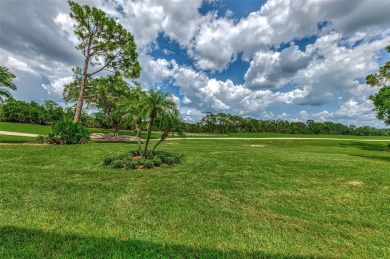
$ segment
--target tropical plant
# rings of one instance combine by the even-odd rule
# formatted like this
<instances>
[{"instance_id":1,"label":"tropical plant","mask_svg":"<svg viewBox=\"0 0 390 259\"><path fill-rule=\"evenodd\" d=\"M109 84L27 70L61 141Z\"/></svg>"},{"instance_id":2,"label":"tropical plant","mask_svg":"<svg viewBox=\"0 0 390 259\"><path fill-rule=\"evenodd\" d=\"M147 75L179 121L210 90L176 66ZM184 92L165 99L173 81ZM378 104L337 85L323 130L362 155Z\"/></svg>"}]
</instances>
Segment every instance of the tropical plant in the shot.
<instances>
[{"instance_id":1,"label":"tropical plant","mask_svg":"<svg viewBox=\"0 0 390 259\"><path fill-rule=\"evenodd\" d=\"M0 103L3 103L4 99L3 101L2 97L6 97L7 98L12 97L12 95L9 91L8 89L13 90L17 90L17 88L13 81L16 78L14 74L9 71L9 69L3 66L0 66Z\"/></svg>"},{"instance_id":2,"label":"tropical plant","mask_svg":"<svg viewBox=\"0 0 390 259\"><path fill-rule=\"evenodd\" d=\"M157 120L159 125L158 125L163 131L161 134L160 140L155 144L152 150L153 153L157 147L168 137L170 131L174 130L179 132L181 131L180 126L182 124L182 120L181 119L180 114L177 108L173 108L171 109L163 112L158 115Z\"/></svg>"},{"instance_id":3,"label":"tropical plant","mask_svg":"<svg viewBox=\"0 0 390 259\"><path fill-rule=\"evenodd\" d=\"M138 151L132 151L116 155L111 155L105 158L103 164L110 167L117 169L151 169L155 167L158 167L164 164L168 165L181 163L182 159L182 155L174 154L169 152L161 151L157 151L149 155L148 158L143 157L139 157L137 154Z\"/></svg>"},{"instance_id":4,"label":"tropical plant","mask_svg":"<svg viewBox=\"0 0 390 259\"><path fill-rule=\"evenodd\" d=\"M146 102L146 93L138 87L133 90L131 95L129 99L125 101L120 105L120 110L124 113L123 117L128 120L131 124L135 124L136 131L136 135L138 146L138 154L142 154L141 147L141 143L142 123L147 119L148 113Z\"/></svg>"},{"instance_id":5,"label":"tropical plant","mask_svg":"<svg viewBox=\"0 0 390 259\"><path fill-rule=\"evenodd\" d=\"M55 123L52 127L52 131L45 136L41 136L37 139L41 142L46 142L52 144L84 144L90 141L90 134L87 128L86 128L79 122L74 122L69 118L65 118Z\"/></svg>"},{"instance_id":6,"label":"tropical plant","mask_svg":"<svg viewBox=\"0 0 390 259\"><path fill-rule=\"evenodd\" d=\"M164 93L160 91L155 92L151 90L147 92L145 100L145 104L148 112L149 122L147 130L147 134L146 138L144 151L144 155L147 154L148 147L150 140L152 128L155 120L157 116L165 117L170 116L177 113L177 106L174 100L170 94Z\"/></svg>"},{"instance_id":7,"label":"tropical plant","mask_svg":"<svg viewBox=\"0 0 390 259\"><path fill-rule=\"evenodd\" d=\"M86 5L80 5L72 1L68 1L71 10L70 17L74 19L76 23L74 27L74 32L80 41L76 48L81 51L84 57L84 63L83 68L75 67L74 72L80 75L79 86L79 94L77 102L74 120L75 122L79 121L83 105L85 90L88 85L87 81L103 70L113 73L117 72L127 78L138 78L140 74L141 68L137 60L138 56L136 50L136 46L133 35L124 29L122 25L118 23L114 19L107 16L102 10ZM93 71L88 70L90 67L98 67Z\"/></svg>"}]
</instances>

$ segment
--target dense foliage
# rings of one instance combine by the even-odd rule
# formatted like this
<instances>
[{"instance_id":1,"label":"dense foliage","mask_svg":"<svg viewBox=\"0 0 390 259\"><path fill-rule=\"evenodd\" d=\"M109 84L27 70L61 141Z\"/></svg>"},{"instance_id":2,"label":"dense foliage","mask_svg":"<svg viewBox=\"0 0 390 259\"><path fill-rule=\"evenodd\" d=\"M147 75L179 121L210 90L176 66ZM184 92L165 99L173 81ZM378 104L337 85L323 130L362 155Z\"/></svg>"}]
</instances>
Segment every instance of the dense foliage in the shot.
<instances>
[{"instance_id":1,"label":"dense foliage","mask_svg":"<svg viewBox=\"0 0 390 259\"><path fill-rule=\"evenodd\" d=\"M86 128L79 122L74 122L69 118L64 118L54 124L51 132L44 136L41 136L38 138L40 142L46 142L50 144L84 144L90 141L90 134L87 128Z\"/></svg>"},{"instance_id":2,"label":"dense foliage","mask_svg":"<svg viewBox=\"0 0 390 259\"><path fill-rule=\"evenodd\" d=\"M132 96L134 91L119 73L108 75L89 80L89 86L85 91L84 99L88 108L96 109L100 111L94 114L98 124L101 124L105 128L114 128L118 135L121 124L123 124L123 118L124 112L119 108L119 104ZM79 81L76 77L74 81L64 86L63 97L66 103L76 103L79 97ZM83 122L82 113L79 120Z\"/></svg>"},{"instance_id":3,"label":"dense foliage","mask_svg":"<svg viewBox=\"0 0 390 259\"><path fill-rule=\"evenodd\" d=\"M34 101L30 102L18 101L10 97L1 107L0 119L7 122L26 123L34 124L47 125L52 123L61 119L64 114L63 108L59 106L56 102L52 101L47 101L42 105L41 105Z\"/></svg>"},{"instance_id":4,"label":"dense foliage","mask_svg":"<svg viewBox=\"0 0 390 259\"><path fill-rule=\"evenodd\" d=\"M375 111L377 112L377 118L384 121L388 125L390 125L390 60L380 68L379 73L370 75L367 76L366 80L368 85L382 87L377 94L370 96L371 101L372 100L375 107ZM390 54L390 45L385 48Z\"/></svg>"},{"instance_id":5,"label":"dense foliage","mask_svg":"<svg viewBox=\"0 0 390 259\"><path fill-rule=\"evenodd\" d=\"M357 127L353 125L347 126L339 123L327 122L316 122L312 120L308 120L306 123L302 122L291 122L284 120L259 120L251 118L246 118L223 113L213 114L209 113L198 122L193 124L184 124L183 127L184 131L188 132L211 133L231 133L254 132L268 132L294 134L332 134L351 135L368 136L372 135L379 136L385 136L390 135L390 129L379 129L367 126Z\"/></svg>"},{"instance_id":6,"label":"dense foliage","mask_svg":"<svg viewBox=\"0 0 390 259\"><path fill-rule=\"evenodd\" d=\"M182 159L181 155L175 154L169 152L163 151L148 152L145 156L140 156L143 154L137 150L118 155L114 155L106 157L104 161L104 165L109 166L113 168L120 169L151 169L155 167L159 167L164 164L175 164L180 163Z\"/></svg>"}]
</instances>

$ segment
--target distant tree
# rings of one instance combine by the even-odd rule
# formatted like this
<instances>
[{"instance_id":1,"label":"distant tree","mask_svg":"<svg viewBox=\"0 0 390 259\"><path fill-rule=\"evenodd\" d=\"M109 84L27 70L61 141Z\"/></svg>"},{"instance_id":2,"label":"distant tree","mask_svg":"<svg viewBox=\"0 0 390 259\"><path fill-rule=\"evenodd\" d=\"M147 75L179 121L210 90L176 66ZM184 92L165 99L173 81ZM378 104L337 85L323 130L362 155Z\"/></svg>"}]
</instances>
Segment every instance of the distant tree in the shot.
<instances>
[{"instance_id":1,"label":"distant tree","mask_svg":"<svg viewBox=\"0 0 390 259\"><path fill-rule=\"evenodd\" d=\"M379 73L366 76L366 81L368 85L382 87L377 94L370 96L371 101L372 100L375 107L375 111L377 112L377 118L384 121L388 125L390 125L390 68L390 60L380 68ZM386 47L386 51L390 52L390 45Z\"/></svg>"},{"instance_id":2,"label":"distant tree","mask_svg":"<svg viewBox=\"0 0 390 259\"><path fill-rule=\"evenodd\" d=\"M46 121L51 123L52 122L60 121L64 114L64 111L62 107L58 105L59 104L54 101L50 100L44 102L43 107L45 108L46 112Z\"/></svg>"},{"instance_id":3,"label":"distant tree","mask_svg":"<svg viewBox=\"0 0 390 259\"><path fill-rule=\"evenodd\" d=\"M73 70L81 75L80 79L79 92L74 119L75 122L79 121L83 105L85 90L88 85L88 80L94 77L95 75L104 70L110 72L118 72L126 78L135 78L139 77L141 69L137 59L138 57L136 50L136 46L133 35L127 31L113 19L108 17L102 10L86 5L80 5L72 1L68 1L71 11L70 16L77 22L73 29L80 42L75 48L81 51L84 57L84 63L83 68L76 68ZM90 67L96 67L95 71L90 71Z\"/></svg>"},{"instance_id":4,"label":"distant tree","mask_svg":"<svg viewBox=\"0 0 390 259\"><path fill-rule=\"evenodd\" d=\"M4 103L2 102L4 101L2 97L6 97L7 98L12 97L12 96L8 89L13 90L17 90L17 88L13 81L16 78L14 74L9 71L9 69L3 66L0 66L0 103Z\"/></svg>"},{"instance_id":5,"label":"distant tree","mask_svg":"<svg viewBox=\"0 0 390 259\"><path fill-rule=\"evenodd\" d=\"M63 117L64 113L63 109L54 101L46 101L45 104L41 105L34 101L30 102L18 101L12 98L8 98L2 106L2 116L4 121L21 123L44 124L49 124L59 120Z\"/></svg>"}]
</instances>

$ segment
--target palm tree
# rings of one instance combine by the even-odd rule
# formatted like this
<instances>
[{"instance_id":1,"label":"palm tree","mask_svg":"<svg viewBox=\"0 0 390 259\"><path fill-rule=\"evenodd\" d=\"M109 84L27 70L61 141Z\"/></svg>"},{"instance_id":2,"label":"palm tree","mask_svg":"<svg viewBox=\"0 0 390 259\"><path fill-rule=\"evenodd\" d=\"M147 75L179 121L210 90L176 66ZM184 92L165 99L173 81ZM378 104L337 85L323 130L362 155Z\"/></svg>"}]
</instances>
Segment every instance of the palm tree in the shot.
<instances>
[{"instance_id":1,"label":"palm tree","mask_svg":"<svg viewBox=\"0 0 390 259\"><path fill-rule=\"evenodd\" d=\"M10 92L6 89L4 88L8 88L12 90L17 90L17 89L16 85L12 82L15 77L15 75L10 72L7 67L1 66L0 65L0 100L2 103L2 99L1 97L4 96L7 98L11 97L12 96Z\"/></svg>"},{"instance_id":2,"label":"palm tree","mask_svg":"<svg viewBox=\"0 0 390 259\"><path fill-rule=\"evenodd\" d=\"M144 152L144 156L146 156L149 143L151 135L151 132L154 121L158 114L161 114L163 118L165 114L169 114L173 113L177 110L177 106L170 94L164 93L160 91L155 92L151 89L147 94L145 99L148 112L149 116L149 123L147 131L147 135L146 139Z\"/></svg>"},{"instance_id":3,"label":"palm tree","mask_svg":"<svg viewBox=\"0 0 390 259\"><path fill-rule=\"evenodd\" d=\"M127 100L122 104L120 105L120 109L124 111L125 114L124 117L131 120L131 121L135 123L136 129L136 134L138 145L138 153L141 154L141 137L142 129L141 127L142 123L148 115L148 112L146 102L145 103L146 96L145 92L141 91L142 90L138 88L134 90L134 91L131 98Z\"/></svg>"},{"instance_id":4,"label":"palm tree","mask_svg":"<svg viewBox=\"0 0 390 259\"><path fill-rule=\"evenodd\" d=\"M153 153L157 147L168 137L170 131L178 130L179 127L182 122L180 117L180 113L176 107L174 109L170 109L164 111L158 115L159 126L162 130L163 128L163 133L161 135L160 139L154 146L152 150Z\"/></svg>"}]
</instances>

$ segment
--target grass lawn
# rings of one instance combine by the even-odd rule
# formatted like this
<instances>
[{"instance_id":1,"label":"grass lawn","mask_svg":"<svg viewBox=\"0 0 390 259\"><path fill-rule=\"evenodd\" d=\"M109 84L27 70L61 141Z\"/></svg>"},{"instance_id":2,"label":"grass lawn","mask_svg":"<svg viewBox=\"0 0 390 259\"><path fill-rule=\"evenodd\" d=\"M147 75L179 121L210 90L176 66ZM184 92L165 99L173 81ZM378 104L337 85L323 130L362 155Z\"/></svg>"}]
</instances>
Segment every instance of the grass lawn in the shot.
<instances>
[{"instance_id":1,"label":"grass lawn","mask_svg":"<svg viewBox=\"0 0 390 259\"><path fill-rule=\"evenodd\" d=\"M32 137L16 136L4 135L0 135L0 143L28 143L37 142L37 138L36 137Z\"/></svg>"},{"instance_id":2,"label":"grass lawn","mask_svg":"<svg viewBox=\"0 0 390 259\"><path fill-rule=\"evenodd\" d=\"M174 138L209 138L224 138L228 137L235 138L281 138L285 137L290 138L326 138L349 139L377 139L390 140L390 136L362 136L340 135L328 135L324 134L320 135L312 134L294 134L272 133L238 133L222 134L200 133L187 133L183 136L179 136L178 134L174 134ZM0 131L7 131L25 133L41 134L45 134L49 132L51 128L50 126L46 126L30 124L14 123L4 122L0 122ZM116 132L112 129L108 129L90 128L90 133L113 133ZM128 135L135 136L135 132L128 130L121 130L120 133L122 135ZM152 139L159 139L162 132L152 132ZM141 138L146 139L146 132L144 131ZM1 141L2 136L0 134L0 143ZM172 138L171 133L168 138Z\"/></svg>"},{"instance_id":3,"label":"grass lawn","mask_svg":"<svg viewBox=\"0 0 390 259\"><path fill-rule=\"evenodd\" d=\"M4 131L24 133L38 134L42 134L42 135L46 134L51 131L51 127L50 126L46 126L33 124L15 123L5 122L0 122L0 131ZM89 129L91 133L113 133L116 132L112 129L105 129L91 128ZM128 135L135 136L135 133L133 131L125 130L121 130L120 133L122 135ZM155 139L160 138L160 136L161 132L153 132L151 138ZM146 132L144 131L142 135L142 138L146 138ZM0 139L0 143L5 141L1 141L2 140L4 135L0 135ZM31 142L28 140L26 140L26 142Z\"/></svg>"},{"instance_id":4,"label":"grass lawn","mask_svg":"<svg viewBox=\"0 0 390 259\"><path fill-rule=\"evenodd\" d=\"M183 154L185 158L183 164L145 171L117 171L105 168L102 164L103 157L111 153L117 153L136 148L135 144L94 143L85 145L61 146L0 146L0 258L25 257L159 257L237 258L246 257L324 257L385 258L390 256L389 244L390 240L390 154L385 143L371 143L355 141L291 140L234 140L178 140L162 143L162 149Z\"/></svg>"},{"instance_id":5,"label":"grass lawn","mask_svg":"<svg viewBox=\"0 0 390 259\"><path fill-rule=\"evenodd\" d=\"M326 138L349 139L377 139L390 140L390 136L364 136L342 135L318 134L294 134L276 133L262 132L260 133L237 133L219 134L197 133L186 133L184 137L190 137L192 138L197 137L208 138L206 137L215 138L271 138ZM180 136L176 136L177 137L181 138Z\"/></svg>"},{"instance_id":6,"label":"grass lawn","mask_svg":"<svg viewBox=\"0 0 390 259\"><path fill-rule=\"evenodd\" d=\"M32 124L16 123L4 122L0 122L0 131L18 132L22 133L41 134L47 134L51 129L51 127L49 126L38 125Z\"/></svg>"}]
</instances>

